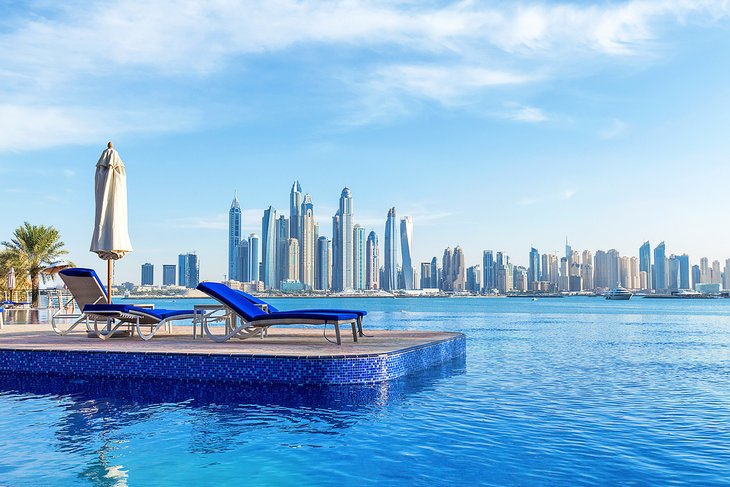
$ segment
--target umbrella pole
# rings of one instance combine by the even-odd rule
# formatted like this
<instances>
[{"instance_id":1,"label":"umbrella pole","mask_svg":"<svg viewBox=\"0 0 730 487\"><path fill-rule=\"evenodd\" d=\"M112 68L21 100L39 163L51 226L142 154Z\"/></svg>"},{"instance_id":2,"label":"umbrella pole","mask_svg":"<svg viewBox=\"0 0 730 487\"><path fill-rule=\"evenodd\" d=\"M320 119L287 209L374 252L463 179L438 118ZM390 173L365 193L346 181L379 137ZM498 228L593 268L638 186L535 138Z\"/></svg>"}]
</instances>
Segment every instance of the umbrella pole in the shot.
<instances>
[{"instance_id":1,"label":"umbrella pole","mask_svg":"<svg viewBox=\"0 0 730 487\"><path fill-rule=\"evenodd\" d=\"M108 303L112 303L112 278L113 268L112 259L108 259L110 260L107 260L108 268L107 290L108 296Z\"/></svg>"}]
</instances>

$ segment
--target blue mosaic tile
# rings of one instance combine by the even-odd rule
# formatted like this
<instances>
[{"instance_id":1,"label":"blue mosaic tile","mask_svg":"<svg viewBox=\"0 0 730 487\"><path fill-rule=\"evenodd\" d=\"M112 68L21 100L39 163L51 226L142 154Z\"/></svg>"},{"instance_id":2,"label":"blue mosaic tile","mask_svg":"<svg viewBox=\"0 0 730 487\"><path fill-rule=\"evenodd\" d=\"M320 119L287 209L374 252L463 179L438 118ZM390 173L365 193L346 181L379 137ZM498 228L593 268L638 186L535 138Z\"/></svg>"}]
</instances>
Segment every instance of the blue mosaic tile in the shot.
<instances>
[{"instance_id":1,"label":"blue mosaic tile","mask_svg":"<svg viewBox=\"0 0 730 487\"><path fill-rule=\"evenodd\" d=\"M48 373L81 376L96 376L167 379L189 379L202 380L299 384L361 384L383 382L425 369L465 355L466 351L466 337L462 334L456 334L451 338L390 353L361 355L331 356L302 356L298 357L267 355L228 354L223 355L201 354L142 352L68 351L7 349L0 351L0 371L27 373Z\"/></svg>"}]
</instances>

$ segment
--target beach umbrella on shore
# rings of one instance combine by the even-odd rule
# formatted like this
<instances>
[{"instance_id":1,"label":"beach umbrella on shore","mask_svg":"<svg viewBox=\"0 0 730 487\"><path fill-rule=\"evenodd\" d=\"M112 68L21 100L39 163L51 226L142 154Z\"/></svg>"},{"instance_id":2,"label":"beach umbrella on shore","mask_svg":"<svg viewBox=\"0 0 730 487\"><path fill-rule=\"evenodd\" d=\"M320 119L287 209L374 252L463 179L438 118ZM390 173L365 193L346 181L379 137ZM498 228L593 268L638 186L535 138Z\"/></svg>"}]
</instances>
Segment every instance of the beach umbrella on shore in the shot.
<instances>
[{"instance_id":1,"label":"beach umbrella on shore","mask_svg":"<svg viewBox=\"0 0 730 487\"><path fill-rule=\"evenodd\" d=\"M126 174L124 165L117 151L113 147L113 143L109 142L107 148L101 155L96 165L95 182L95 200L96 206L94 230L90 247L90 251L95 252L103 260L107 260L107 279L108 301L111 302L112 294L112 261L123 258L126 253L133 250L131 244L128 231Z\"/></svg>"},{"instance_id":2,"label":"beach umbrella on shore","mask_svg":"<svg viewBox=\"0 0 730 487\"><path fill-rule=\"evenodd\" d=\"M53 263L46 267L41 271L44 275L54 276L62 270L69 268L74 266L70 262L66 261L59 261Z\"/></svg>"}]
</instances>

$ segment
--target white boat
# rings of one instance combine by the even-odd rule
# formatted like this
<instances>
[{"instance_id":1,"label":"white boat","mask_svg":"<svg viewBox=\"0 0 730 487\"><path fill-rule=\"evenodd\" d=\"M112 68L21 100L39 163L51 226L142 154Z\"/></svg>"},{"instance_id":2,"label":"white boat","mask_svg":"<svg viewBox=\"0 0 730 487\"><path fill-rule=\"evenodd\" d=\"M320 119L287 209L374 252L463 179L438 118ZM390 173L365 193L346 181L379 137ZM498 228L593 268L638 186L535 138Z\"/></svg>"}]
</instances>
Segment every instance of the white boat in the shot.
<instances>
[{"instance_id":1,"label":"white boat","mask_svg":"<svg viewBox=\"0 0 730 487\"><path fill-rule=\"evenodd\" d=\"M605 294L605 299L610 300L628 300L634 295L630 291L620 286L619 287L612 289Z\"/></svg>"}]
</instances>

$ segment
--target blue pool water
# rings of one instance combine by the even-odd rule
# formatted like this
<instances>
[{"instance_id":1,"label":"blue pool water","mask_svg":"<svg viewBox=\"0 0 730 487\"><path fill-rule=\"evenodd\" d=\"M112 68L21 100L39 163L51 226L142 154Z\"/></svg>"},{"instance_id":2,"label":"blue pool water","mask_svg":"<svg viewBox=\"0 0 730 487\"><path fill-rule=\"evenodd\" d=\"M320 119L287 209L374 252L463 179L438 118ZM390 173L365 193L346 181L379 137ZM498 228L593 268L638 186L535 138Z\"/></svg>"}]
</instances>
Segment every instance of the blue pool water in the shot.
<instances>
[{"instance_id":1,"label":"blue pool water","mask_svg":"<svg viewBox=\"0 0 730 487\"><path fill-rule=\"evenodd\" d=\"M467 359L377 386L316 388L129 381L99 381L39 376L0 376L0 485L377 485L550 485L607 484L652 485L672 483L730 484L730 300L692 301L633 299L628 302L609 302L595 297L533 300L514 299L303 299L273 300L283 308L337 306L369 309L366 328L454 330L468 335ZM157 302L157 306L184 307L191 301Z\"/></svg>"}]
</instances>

